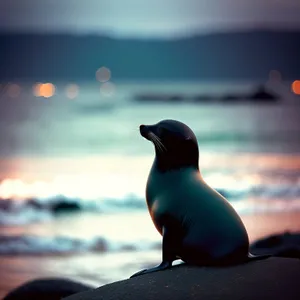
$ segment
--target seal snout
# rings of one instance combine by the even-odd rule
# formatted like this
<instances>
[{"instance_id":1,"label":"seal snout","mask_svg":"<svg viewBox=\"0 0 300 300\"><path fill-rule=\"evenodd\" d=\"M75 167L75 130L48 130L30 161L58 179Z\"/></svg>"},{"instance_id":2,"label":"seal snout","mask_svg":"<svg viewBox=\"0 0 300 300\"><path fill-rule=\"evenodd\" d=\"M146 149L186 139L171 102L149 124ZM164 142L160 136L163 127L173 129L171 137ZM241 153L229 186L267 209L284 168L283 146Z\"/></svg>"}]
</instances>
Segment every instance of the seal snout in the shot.
<instances>
[{"instance_id":1,"label":"seal snout","mask_svg":"<svg viewBox=\"0 0 300 300\"><path fill-rule=\"evenodd\" d=\"M144 138L149 139L150 128L149 130L148 126L142 124L139 128L140 128L140 133Z\"/></svg>"}]
</instances>

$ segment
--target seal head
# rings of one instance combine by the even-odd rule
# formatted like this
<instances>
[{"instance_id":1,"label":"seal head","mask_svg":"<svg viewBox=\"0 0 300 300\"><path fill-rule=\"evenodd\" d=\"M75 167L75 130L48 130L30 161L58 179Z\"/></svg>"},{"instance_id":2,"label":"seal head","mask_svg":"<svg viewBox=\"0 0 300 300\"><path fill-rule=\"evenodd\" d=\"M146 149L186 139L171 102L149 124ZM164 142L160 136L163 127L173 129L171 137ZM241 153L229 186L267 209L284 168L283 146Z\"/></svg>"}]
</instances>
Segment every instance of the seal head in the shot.
<instances>
[{"instance_id":1,"label":"seal head","mask_svg":"<svg viewBox=\"0 0 300 300\"><path fill-rule=\"evenodd\" d=\"M192 130L188 126L181 122L174 120L164 120L154 125L140 125L140 132L142 136L148 140L152 141L155 147L157 167L159 171L163 172L186 167L191 167L198 170L199 151L196 137Z\"/></svg>"}]
</instances>

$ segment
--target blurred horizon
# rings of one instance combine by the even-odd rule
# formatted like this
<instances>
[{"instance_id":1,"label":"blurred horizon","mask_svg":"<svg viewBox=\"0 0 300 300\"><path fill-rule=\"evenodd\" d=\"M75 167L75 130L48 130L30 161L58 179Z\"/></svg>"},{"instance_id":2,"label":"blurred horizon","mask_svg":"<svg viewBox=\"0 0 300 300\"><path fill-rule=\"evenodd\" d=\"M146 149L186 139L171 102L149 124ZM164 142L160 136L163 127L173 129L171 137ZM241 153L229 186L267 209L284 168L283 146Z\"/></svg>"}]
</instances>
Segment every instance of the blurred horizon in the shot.
<instances>
[{"instance_id":1,"label":"blurred horizon","mask_svg":"<svg viewBox=\"0 0 300 300\"><path fill-rule=\"evenodd\" d=\"M158 0L153 0L149 2L134 0L123 2L116 0L90 0L83 2L76 0L67 0L55 3L50 0L39 1L35 0L1 0L0 5L0 32L29 32L34 33L41 32L85 34L96 34L127 38L174 38L215 32L238 31L242 29L300 29L300 2L296 0L277 1L269 0L260 1L256 0L251 1L243 0L216 0L212 1L184 0L167 0L162 3Z\"/></svg>"},{"instance_id":2,"label":"blurred horizon","mask_svg":"<svg viewBox=\"0 0 300 300\"><path fill-rule=\"evenodd\" d=\"M300 79L300 60L291 58L297 57L300 52L300 2L296 0L277 1L267 0L240 1L234 0L220 0L208 1L189 0L163 1L155 0L150 2L134 0L123 2L116 0L88 0L84 2L76 0L66 0L61 2L30 0L1 0L0 5L0 80L9 81L76 81L80 80L95 81L95 73L102 65L110 69L112 80L159 81L181 80L185 81L206 80L222 81L241 80L257 80L263 83L267 81L269 73L274 70L279 72L283 80L293 81Z\"/></svg>"}]
</instances>

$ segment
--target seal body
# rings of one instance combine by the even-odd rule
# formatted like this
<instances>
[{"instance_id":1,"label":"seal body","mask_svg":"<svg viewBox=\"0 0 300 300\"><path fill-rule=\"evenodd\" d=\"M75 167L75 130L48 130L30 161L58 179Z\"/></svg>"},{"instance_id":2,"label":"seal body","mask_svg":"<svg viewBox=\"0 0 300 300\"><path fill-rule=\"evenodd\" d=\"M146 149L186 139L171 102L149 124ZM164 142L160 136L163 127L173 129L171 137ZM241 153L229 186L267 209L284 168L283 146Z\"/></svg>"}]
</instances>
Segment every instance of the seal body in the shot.
<instances>
[{"instance_id":1,"label":"seal body","mask_svg":"<svg viewBox=\"0 0 300 300\"><path fill-rule=\"evenodd\" d=\"M173 261L179 258L188 263L204 266L213 265L235 264L249 260L249 238L244 225L238 214L227 200L204 181L201 175L198 164L199 156L198 144L195 135L187 125L175 120L165 120L153 125L140 125L140 131L142 136L154 143L156 155L147 181L146 194L146 199L149 212L156 228L163 237L162 246L162 262L159 266L136 273L132 277L151 272L162 270L171 267Z\"/></svg>"},{"instance_id":2,"label":"seal body","mask_svg":"<svg viewBox=\"0 0 300 300\"><path fill-rule=\"evenodd\" d=\"M242 258L246 257L248 253L249 243L247 232L240 218L232 207L225 198L207 185L203 180L200 173L190 168L161 174L154 165L151 170L147 185L146 194L147 203L149 211L155 226L162 235L164 227L174 232L174 241L176 245L176 256L189 263L204 265L219 263L227 261L233 256L238 256Z\"/></svg>"}]
</instances>

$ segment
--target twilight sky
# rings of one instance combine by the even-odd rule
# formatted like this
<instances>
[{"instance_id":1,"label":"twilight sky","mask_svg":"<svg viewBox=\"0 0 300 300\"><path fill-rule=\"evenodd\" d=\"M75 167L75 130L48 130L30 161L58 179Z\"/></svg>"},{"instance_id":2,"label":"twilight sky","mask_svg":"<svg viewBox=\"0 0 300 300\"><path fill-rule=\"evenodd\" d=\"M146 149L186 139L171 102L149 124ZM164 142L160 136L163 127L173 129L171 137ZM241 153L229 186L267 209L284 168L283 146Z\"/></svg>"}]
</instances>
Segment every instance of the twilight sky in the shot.
<instances>
[{"instance_id":1,"label":"twilight sky","mask_svg":"<svg viewBox=\"0 0 300 300\"><path fill-rule=\"evenodd\" d=\"M107 32L119 36L135 36L144 37L155 36L160 37L184 35L193 32L207 32L212 31L259 27L276 28L300 28L300 0L147 0L46 0L0 0L0 31L41 31L85 33Z\"/></svg>"}]
</instances>

